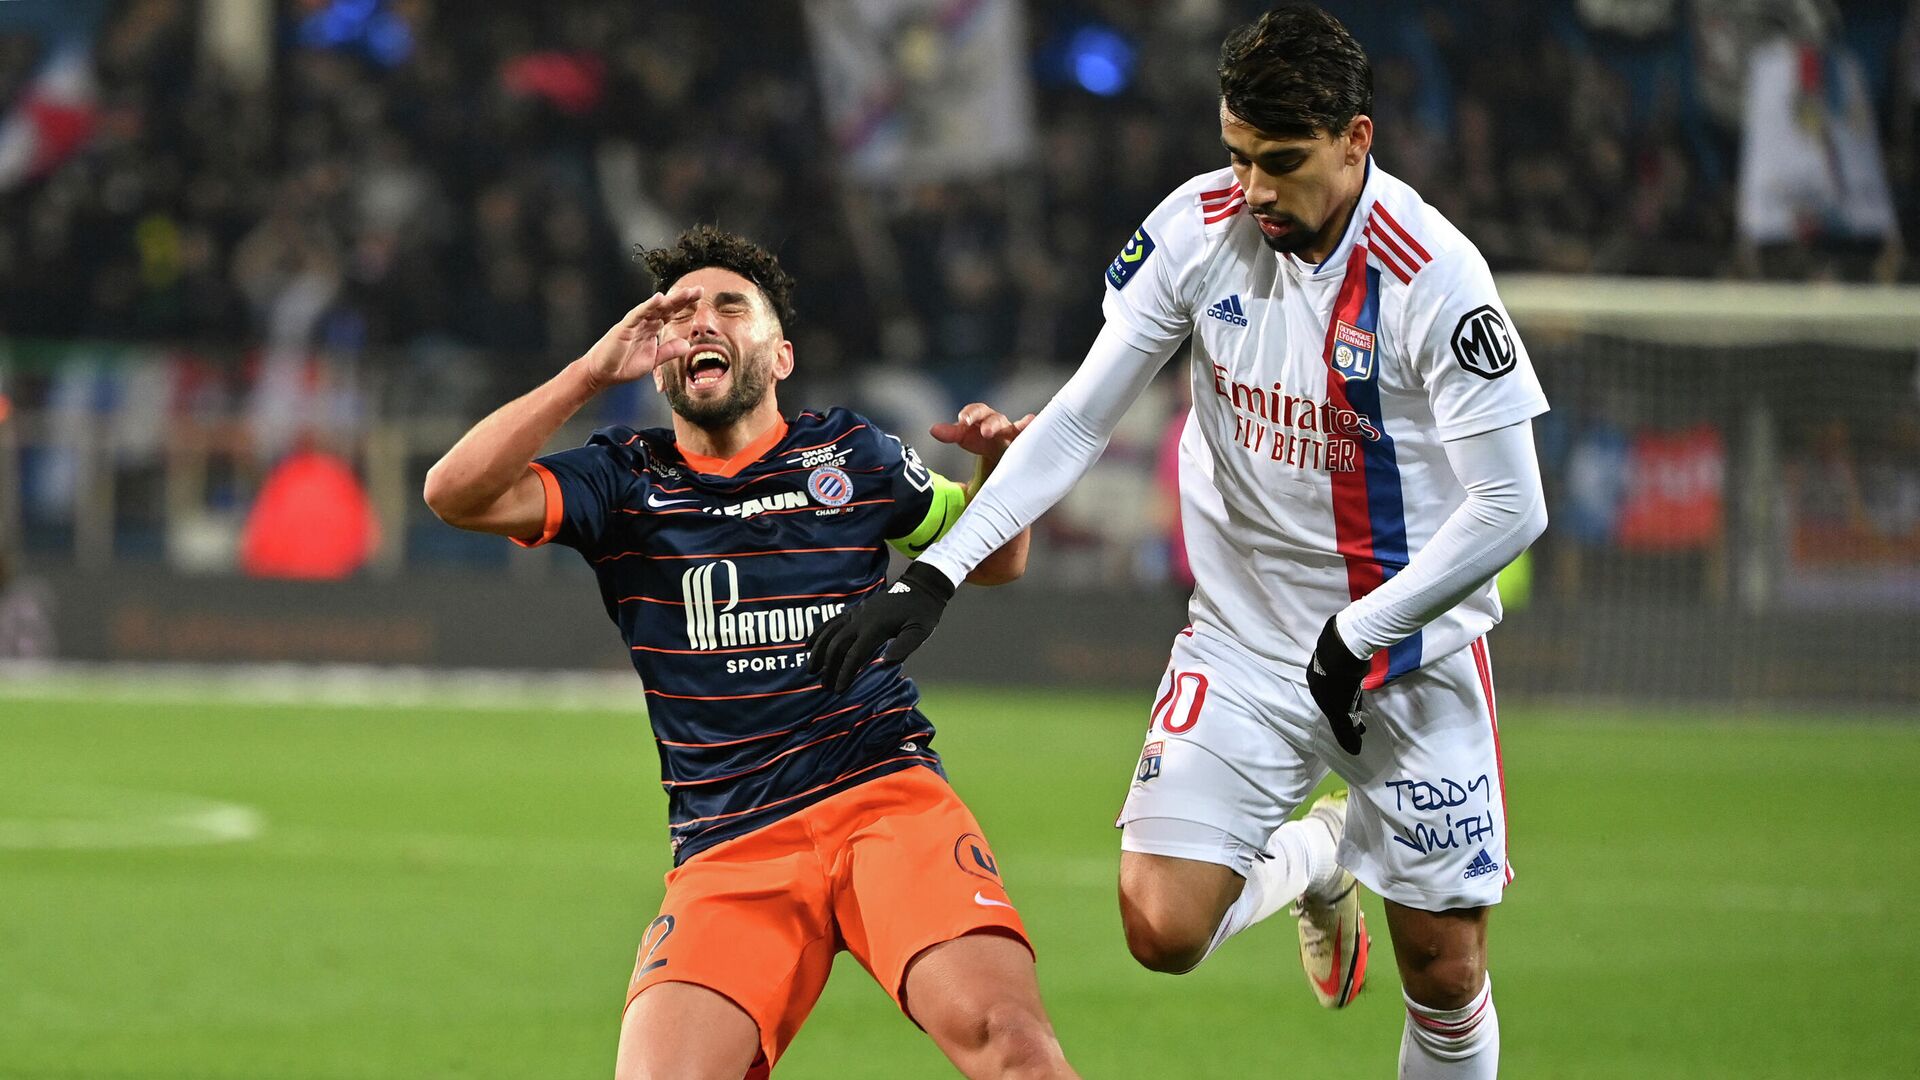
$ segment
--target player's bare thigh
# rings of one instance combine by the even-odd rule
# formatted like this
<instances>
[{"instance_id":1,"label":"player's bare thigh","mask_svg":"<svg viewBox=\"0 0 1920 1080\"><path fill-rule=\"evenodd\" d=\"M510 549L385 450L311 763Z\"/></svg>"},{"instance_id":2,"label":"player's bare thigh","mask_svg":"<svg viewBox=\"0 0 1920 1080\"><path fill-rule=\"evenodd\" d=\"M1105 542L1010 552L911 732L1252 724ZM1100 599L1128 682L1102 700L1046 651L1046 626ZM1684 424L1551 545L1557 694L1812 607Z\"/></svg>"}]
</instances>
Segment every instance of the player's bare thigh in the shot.
<instances>
[{"instance_id":1,"label":"player's bare thigh","mask_svg":"<svg viewBox=\"0 0 1920 1080\"><path fill-rule=\"evenodd\" d=\"M1218 863L1122 850L1119 877L1119 901L1123 927L1130 951L1139 962L1152 970L1173 973L1189 971L1200 962L1220 922L1243 889L1246 879L1229 867Z\"/></svg>"},{"instance_id":2,"label":"player's bare thigh","mask_svg":"<svg viewBox=\"0 0 1920 1080\"><path fill-rule=\"evenodd\" d=\"M906 969L903 1005L961 1072L970 1077L1028 1076L1069 1078L1077 1076L1068 1064L1042 1004L1032 953L1022 941L1002 933L981 930L930 947L917 954Z\"/></svg>"},{"instance_id":3,"label":"player's bare thigh","mask_svg":"<svg viewBox=\"0 0 1920 1080\"><path fill-rule=\"evenodd\" d=\"M741 1080L760 1050L758 1027L748 1014L726 997L710 989L690 983L664 982L648 987L633 1000L623 1017L616 1067L616 1080Z\"/></svg>"}]
</instances>

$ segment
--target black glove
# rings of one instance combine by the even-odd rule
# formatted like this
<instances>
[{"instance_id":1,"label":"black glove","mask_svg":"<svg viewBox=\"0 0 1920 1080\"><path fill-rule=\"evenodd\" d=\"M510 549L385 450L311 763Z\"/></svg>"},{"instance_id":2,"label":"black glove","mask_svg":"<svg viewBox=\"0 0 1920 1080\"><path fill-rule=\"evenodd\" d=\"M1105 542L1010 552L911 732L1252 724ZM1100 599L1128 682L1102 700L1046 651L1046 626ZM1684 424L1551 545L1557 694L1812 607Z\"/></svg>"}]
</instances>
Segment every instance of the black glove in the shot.
<instances>
[{"instance_id":1,"label":"black glove","mask_svg":"<svg viewBox=\"0 0 1920 1080\"><path fill-rule=\"evenodd\" d=\"M1306 679L1310 693L1326 717L1341 748L1351 755L1357 755L1361 749L1361 737L1366 729L1360 718L1361 685L1370 665L1368 660L1354 656L1338 633L1335 618L1329 618L1318 640L1306 673Z\"/></svg>"},{"instance_id":2,"label":"black glove","mask_svg":"<svg viewBox=\"0 0 1920 1080\"><path fill-rule=\"evenodd\" d=\"M845 693L882 643L893 639L882 659L886 664L902 661L930 637L956 587L940 571L917 562L910 564L889 589L839 613L816 630L809 640L808 672L822 675L822 683L836 693Z\"/></svg>"}]
</instances>

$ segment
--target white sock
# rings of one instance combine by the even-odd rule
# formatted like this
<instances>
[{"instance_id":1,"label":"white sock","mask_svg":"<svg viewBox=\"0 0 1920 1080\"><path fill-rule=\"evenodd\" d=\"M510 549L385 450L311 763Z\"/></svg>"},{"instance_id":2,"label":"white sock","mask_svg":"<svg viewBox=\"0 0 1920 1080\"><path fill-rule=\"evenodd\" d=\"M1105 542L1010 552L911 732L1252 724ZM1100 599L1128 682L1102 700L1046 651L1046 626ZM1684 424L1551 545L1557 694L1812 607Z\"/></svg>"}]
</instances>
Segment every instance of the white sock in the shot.
<instances>
[{"instance_id":1,"label":"white sock","mask_svg":"<svg viewBox=\"0 0 1920 1080\"><path fill-rule=\"evenodd\" d=\"M1263 852L1264 858L1256 856L1249 867L1242 893L1229 909L1216 930L1205 955L1210 956L1225 940L1280 911L1309 889L1325 890L1338 876L1337 847L1329 829L1315 818L1285 822L1271 837Z\"/></svg>"},{"instance_id":2,"label":"white sock","mask_svg":"<svg viewBox=\"0 0 1920 1080\"><path fill-rule=\"evenodd\" d=\"M1407 1013L1399 1064L1399 1080L1492 1080L1497 1076L1499 1052L1499 1027L1488 976L1476 998L1457 1010L1435 1010L1405 997Z\"/></svg>"}]
</instances>

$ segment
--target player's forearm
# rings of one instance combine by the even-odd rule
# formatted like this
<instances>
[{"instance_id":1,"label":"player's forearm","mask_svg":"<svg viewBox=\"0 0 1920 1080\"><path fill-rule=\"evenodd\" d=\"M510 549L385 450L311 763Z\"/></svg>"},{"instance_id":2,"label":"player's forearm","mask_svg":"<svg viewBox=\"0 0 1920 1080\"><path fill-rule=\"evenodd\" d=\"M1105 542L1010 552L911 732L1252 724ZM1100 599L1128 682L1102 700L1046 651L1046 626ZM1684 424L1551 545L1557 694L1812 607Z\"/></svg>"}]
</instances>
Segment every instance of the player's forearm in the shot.
<instances>
[{"instance_id":1,"label":"player's forearm","mask_svg":"<svg viewBox=\"0 0 1920 1080\"><path fill-rule=\"evenodd\" d=\"M1340 613L1337 623L1342 639L1355 654L1363 657L1408 637L1477 591L1522 553L1545 528L1547 517L1529 421L1447 443L1448 458L1468 495L1399 574Z\"/></svg>"},{"instance_id":2,"label":"player's forearm","mask_svg":"<svg viewBox=\"0 0 1920 1080\"><path fill-rule=\"evenodd\" d=\"M1103 329L1078 370L1007 451L1003 460L972 498L955 528L920 558L942 572L950 581L961 581L1063 498L1101 453L1122 416L1178 344L1160 352L1148 352L1129 343L1112 328Z\"/></svg>"},{"instance_id":3,"label":"player's forearm","mask_svg":"<svg viewBox=\"0 0 1920 1080\"><path fill-rule=\"evenodd\" d=\"M578 360L543 385L497 409L470 429L426 474L425 502L442 518L453 522L486 509L513 487L548 440L598 391Z\"/></svg>"},{"instance_id":4,"label":"player's forearm","mask_svg":"<svg viewBox=\"0 0 1920 1080\"><path fill-rule=\"evenodd\" d=\"M972 571L1031 527L1033 522L1066 495L1080 475L1097 459L1108 439L1094 431L1058 398L1047 406L1008 451L1002 468L973 495L955 528L919 559L936 567L951 581L972 580Z\"/></svg>"},{"instance_id":5,"label":"player's forearm","mask_svg":"<svg viewBox=\"0 0 1920 1080\"><path fill-rule=\"evenodd\" d=\"M1031 527L1022 530L984 559L966 578L967 583L988 586L1004 584L1016 580L1024 574L1030 549ZM968 500L982 489L1004 455L1004 451L977 458L974 476L966 487Z\"/></svg>"}]
</instances>

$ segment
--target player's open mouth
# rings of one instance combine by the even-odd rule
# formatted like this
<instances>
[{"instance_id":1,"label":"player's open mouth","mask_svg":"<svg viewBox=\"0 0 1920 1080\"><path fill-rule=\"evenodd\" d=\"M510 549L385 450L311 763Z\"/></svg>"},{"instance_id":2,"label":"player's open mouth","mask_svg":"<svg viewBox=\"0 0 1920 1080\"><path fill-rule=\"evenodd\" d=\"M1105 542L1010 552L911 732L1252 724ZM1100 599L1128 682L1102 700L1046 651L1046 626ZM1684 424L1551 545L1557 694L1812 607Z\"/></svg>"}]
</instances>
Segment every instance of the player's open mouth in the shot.
<instances>
[{"instance_id":1,"label":"player's open mouth","mask_svg":"<svg viewBox=\"0 0 1920 1080\"><path fill-rule=\"evenodd\" d=\"M1291 222L1274 220L1254 214L1254 218L1261 229L1266 236L1275 238L1286 235L1290 232L1292 227Z\"/></svg>"},{"instance_id":2,"label":"player's open mouth","mask_svg":"<svg viewBox=\"0 0 1920 1080\"><path fill-rule=\"evenodd\" d=\"M711 348L702 348L689 355L686 367L687 375L686 380L690 388L704 389L716 386L724 380L730 368L730 362L721 351Z\"/></svg>"}]
</instances>

